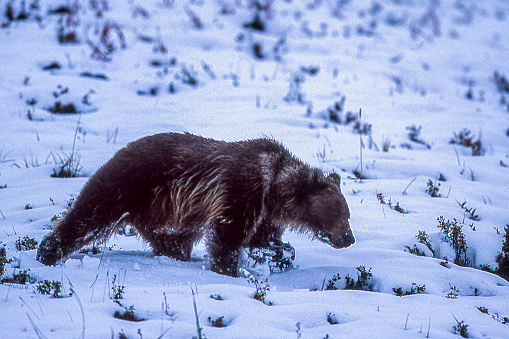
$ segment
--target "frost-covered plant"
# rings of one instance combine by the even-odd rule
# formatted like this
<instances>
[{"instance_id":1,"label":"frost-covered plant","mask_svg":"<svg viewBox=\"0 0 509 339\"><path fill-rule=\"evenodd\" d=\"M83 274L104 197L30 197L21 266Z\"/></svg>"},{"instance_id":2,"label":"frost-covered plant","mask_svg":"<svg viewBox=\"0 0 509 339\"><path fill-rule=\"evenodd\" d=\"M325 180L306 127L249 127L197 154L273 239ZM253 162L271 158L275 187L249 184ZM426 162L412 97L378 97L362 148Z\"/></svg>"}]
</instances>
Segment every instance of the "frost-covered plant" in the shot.
<instances>
[{"instance_id":1,"label":"frost-covered plant","mask_svg":"<svg viewBox=\"0 0 509 339\"><path fill-rule=\"evenodd\" d=\"M361 265L357 267L358 280L356 281L348 275L345 277L346 283L345 290L364 290L371 291L373 290L372 281L371 282L372 277L371 268L367 270L365 265Z\"/></svg>"},{"instance_id":2,"label":"frost-covered plant","mask_svg":"<svg viewBox=\"0 0 509 339\"><path fill-rule=\"evenodd\" d=\"M112 293L113 293L112 297L113 301L119 304L120 306L120 300L123 299L125 286L119 284L117 275L116 274L113 276L112 283Z\"/></svg>"},{"instance_id":3,"label":"frost-covered plant","mask_svg":"<svg viewBox=\"0 0 509 339\"><path fill-rule=\"evenodd\" d=\"M221 316L217 318L208 317L208 321L210 325L210 326L218 328L220 328L228 326L228 323L224 320L224 316Z\"/></svg>"},{"instance_id":4,"label":"frost-covered plant","mask_svg":"<svg viewBox=\"0 0 509 339\"><path fill-rule=\"evenodd\" d=\"M128 307L124 307L124 311L122 312L117 310L114 314L114 317L118 319L130 321L137 322L145 320L145 319L137 317L134 312L135 308L134 309L134 305L132 305Z\"/></svg>"},{"instance_id":5,"label":"frost-covered plant","mask_svg":"<svg viewBox=\"0 0 509 339\"><path fill-rule=\"evenodd\" d=\"M305 99L305 94L302 90L302 85L305 81L305 74L299 70L293 73L290 78L289 89L286 95L283 99L286 103L296 102L302 105L308 104Z\"/></svg>"},{"instance_id":6,"label":"frost-covered plant","mask_svg":"<svg viewBox=\"0 0 509 339\"><path fill-rule=\"evenodd\" d=\"M461 266L470 266L471 262L467 256L467 252L468 246L467 247L465 236L462 230L463 225L459 223L456 219L446 221L444 217L440 216L437 220L438 220L438 226L443 234L445 235L445 239L453 248L455 252L455 256L454 263Z\"/></svg>"},{"instance_id":7,"label":"frost-covered plant","mask_svg":"<svg viewBox=\"0 0 509 339\"><path fill-rule=\"evenodd\" d=\"M339 320L337 319L336 315L330 312L327 315L327 320L329 324L334 325L339 324Z\"/></svg>"},{"instance_id":8,"label":"frost-covered plant","mask_svg":"<svg viewBox=\"0 0 509 339\"><path fill-rule=\"evenodd\" d=\"M414 244L413 247L411 247L407 245L404 246L408 251L411 255L412 254L419 256L425 256L425 253L418 248L416 244Z\"/></svg>"},{"instance_id":9,"label":"frost-covered plant","mask_svg":"<svg viewBox=\"0 0 509 339\"><path fill-rule=\"evenodd\" d=\"M410 126L406 126L406 130L408 130L408 138L412 141L416 143L424 145L426 148L431 149L431 145L423 140L420 136L421 130L422 130L422 126L417 127L414 125Z\"/></svg>"},{"instance_id":10,"label":"frost-covered plant","mask_svg":"<svg viewBox=\"0 0 509 339\"><path fill-rule=\"evenodd\" d=\"M36 240L27 236L22 237L24 238L18 238L15 243L15 248L16 246L17 251L25 251L32 250L36 248L38 244Z\"/></svg>"},{"instance_id":11,"label":"frost-covered plant","mask_svg":"<svg viewBox=\"0 0 509 339\"><path fill-rule=\"evenodd\" d=\"M1 241L0 244L0 277L3 275L4 271L5 264L8 262L6 257L6 253L5 244L4 245Z\"/></svg>"},{"instance_id":12,"label":"frost-covered plant","mask_svg":"<svg viewBox=\"0 0 509 339\"><path fill-rule=\"evenodd\" d=\"M62 284L58 281L54 281L45 280L38 282L38 283L36 288L38 293L45 295L49 295L51 294L53 298L61 298L63 297L62 290Z\"/></svg>"},{"instance_id":13,"label":"frost-covered plant","mask_svg":"<svg viewBox=\"0 0 509 339\"><path fill-rule=\"evenodd\" d=\"M79 37L77 32L80 25L79 11L80 7L79 1L75 0L67 9L65 16L60 17L57 26L57 39L60 44L79 43L80 41Z\"/></svg>"},{"instance_id":14,"label":"frost-covered plant","mask_svg":"<svg viewBox=\"0 0 509 339\"><path fill-rule=\"evenodd\" d=\"M266 304L266 300L267 292L270 291L270 286L268 282L268 278L267 278L263 281L264 280L259 280L255 277L251 276L248 278L248 282L254 284L256 289L255 293L252 297L256 300L262 301L261 302L270 306L271 304L270 302Z\"/></svg>"},{"instance_id":15,"label":"frost-covered plant","mask_svg":"<svg viewBox=\"0 0 509 339\"><path fill-rule=\"evenodd\" d=\"M12 276L3 278L0 282L0 283L5 284L3 283L21 284L19 285L31 284L35 283L37 280L36 278L30 275L30 269L28 269L21 271L21 270L17 273L13 273L13 275Z\"/></svg>"},{"instance_id":16,"label":"frost-covered plant","mask_svg":"<svg viewBox=\"0 0 509 339\"><path fill-rule=\"evenodd\" d=\"M450 287L450 291L446 296L447 298L452 299L457 299L458 296L460 291L455 287L457 286L452 286Z\"/></svg>"},{"instance_id":17,"label":"frost-covered plant","mask_svg":"<svg viewBox=\"0 0 509 339\"><path fill-rule=\"evenodd\" d=\"M490 314L488 308L481 306L476 308L481 312L487 315L491 315L493 319L505 325L509 325L509 317L501 316L500 314L496 313Z\"/></svg>"},{"instance_id":18,"label":"frost-covered plant","mask_svg":"<svg viewBox=\"0 0 509 339\"><path fill-rule=\"evenodd\" d=\"M468 218L471 220L478 221L480 220L479 216L476 214L475 215L476 209L471 207L469 208L464 205L466 205L466 201L460 204L458 201L458 205L468 214Z\"/></svg>"},{"instance_id":19,"label":"frost-covered plant","mask_svg":"<svg viewBox=\"0 0 509 339\"><path fill-rule=\"evenodd\" d=\"M415 236L418 239L419 243L423 244L432 252L433 256L435 256L435 252L430 241L429 237L425 231L419 231L419 234Z\"/></svg>"},{"instance_id":20,"label":"frost-covered plant","mask_svg":"<svg viewBox=\"0 0 509 339\"><path fill-rule=\"evenodd\" d=\"M469 325L468 325L463 321L458 321L455 317L457 324L453 326L454 333L456 334L456 333L460 334L460 336L464 338L468 338L469 337L468 330L469 329L467 329Z\"/></svg>"},{"instance_id":21,"label":"frost-covered plant","mask_svg":"<svg viewBox=\"0 0 509 339\"><path fill-rule=\"evenodd\" d=\"M335 275L330 279L329 279L325 287L325 290L337 290L336 286L335 288L335 283L339 281L341 278L340 274L339 273ZM322 285L322 289L323 291L323 287Z\"/></svg>"},{"instance_id":22,"label":"frost-covered plant","mask_svg":"<svg viewBox=\"0 0 509 339\"><path fill-rule=\"evenodd\" d=\"M497 274L503 278L507 280L509 280L509 224L504 227L505 233L505 240L503 244L501 252L496 258L496 262L498 263L498 267L495 272Z\"/></svg>"},{"instance_id":23,"label":"frost-covered plant","mask_svg":"<svg viewBox=\"0 0 509 339\"><path fill-rule=\"evenodd\" d=\"M394 288L393 289L394 293L398 296L404 296L416 294L420 294L425 292L426 290L425 285L420 286L415 283L412 283L412 286L410 290L408 291L404 291L402 287Z\"/></svg>"},{"instance_id":24,"label":"frost-covered plant","mask_svg":"<svg viewBox=\"0 0 509 339\"><path fill-rule=\"evenodd\" d=\"M439 190L440 183L435 184L430 178L427 183L427 187L426 192L428 194L432 197L441 197L441 195L439 192L438 194Z\"/></svg>"},{"instance_id":25,"label":"frost-covered plant","mask_svg":"<svg viewBox=\"0 0 509 339\"><path fill-rule=\"evenodd\" d=\"M378 201L382 204L389 206L389 208L390 208L400 213L404 214L408 213L408 211L401 207L398 201L394 206L391 198L386 202L384 197L382 193L378 193L377 196Z\"/></svg>"},{"instance_id":26,"label":"frost-covered plant","mask_svg":"<svg viewBox=\"0 0 509 339\"><path fill-rule=\"evenodd\" d=\"M458 133L453 133L454 137L448 142L451 144L456 144L464 146L472 149L472 156L478 156L484 154L484 148L482 147L482 143L480 138L474 141L475 135L469 130L464 128Z\"/></svg>"}]
</instances>

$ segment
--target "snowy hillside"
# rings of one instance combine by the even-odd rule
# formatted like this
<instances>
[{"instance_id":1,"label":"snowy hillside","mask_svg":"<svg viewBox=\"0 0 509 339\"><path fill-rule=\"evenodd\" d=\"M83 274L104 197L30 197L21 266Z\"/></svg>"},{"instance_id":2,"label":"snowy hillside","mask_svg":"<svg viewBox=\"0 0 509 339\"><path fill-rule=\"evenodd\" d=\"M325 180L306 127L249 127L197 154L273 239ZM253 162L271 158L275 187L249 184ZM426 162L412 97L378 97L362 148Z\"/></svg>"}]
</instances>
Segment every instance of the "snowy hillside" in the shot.
<instances>
[{"instance_id":1,"label":"snowy hillside","mask_svg":"<svg viewBox=\"0 0 509 339\"><path fill-rule=\"evenodd\" d=\"M42 1L0 0L0 338L353 338L509 338L509 283L498 275L508 274L509 214L509 1L483 1L396 0L388 1L316 0L93 0ZM300 159L327 172L335 171L342 176L342 191L348 201L356 244L340 251L304 235L286 232L282 239L295 248L294 269L268 275L268 267L259 267L260 276L234 278L207 271L205 245L196 245L191 263L152 255L151 248L127 228L93 251L78 252L57 267L46 267L35 260L37 245L93 173L127 143L146 135L169 131L193 133L229 141L269 136L279 141ZM73 178L57 177L67 171ZM256 273L245 261L244 267Z\"/></svg>"}]
</instances>

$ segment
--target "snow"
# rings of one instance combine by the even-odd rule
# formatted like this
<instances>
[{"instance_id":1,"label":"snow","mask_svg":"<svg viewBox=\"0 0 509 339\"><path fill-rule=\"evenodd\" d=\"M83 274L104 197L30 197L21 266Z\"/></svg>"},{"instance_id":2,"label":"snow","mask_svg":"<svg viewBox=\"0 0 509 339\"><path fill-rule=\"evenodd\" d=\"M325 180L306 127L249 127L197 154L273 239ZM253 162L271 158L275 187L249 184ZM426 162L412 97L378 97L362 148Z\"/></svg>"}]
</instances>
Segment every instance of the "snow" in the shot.
<instances>
[{"instance_id":1,"label":"snow","mask_svg":"<svg viewBox=\"0 0 509 339\"><path fill-rule=\"evenodd\" d=\"M243 27L255 16L249 1L108 1L78 1L78 44L59 44L57 38L58 16L47 11L75 1L40 1L27 20L9 22L5 10L10 3L19 14L22 1L0 2L0 191L0 239L10 260L2 279L24 270L39 281L60 281L66 298L37 294L37 284L0 284L0 338L143 338L190 338L198 336L192 290L195 294L199 322L206 338L459 338L452 327L464 320L471 338L509 338L509 325L502 322L509 314L509 283L498 276L477 269L484 264L496 269L495 257L501 252L505 224L509 224L509 121L508 94L498 90L493 73L509 76L509 4L504 1L275 1L260 15L266 26L264 33ZM282 239L295 247L294 269L271 275L261 267L258 279L269 283L265 304L253 298L256 288L245 279L221 276L206 269L206 251L202 242L195 247L191 263L151 255L151 248L136 236L114 235L98 254L73 254L62 266L46 267L35 260L36 250L18 251L14 243L25 235L38 241L50 230L53 216L65 210L71 196L77 196L89 177L121 147L144 135L170 131L194 133L228 141L270 136L283 143L295 155L317 168L342 174L342 190L349 204L356 244L340 251L302 235L287 232ZM475 268L454 265L454 251L438 228L438 216L461 222L468 247L466 254ZM329 111L345 96L341 117L362 110L362 123L372 124L371 134L359 136L350 125L328 121ZM448 142L465 127L482 140L483 156L472 156L472 149ZM54 168L74 151L79 157L80 177L52 178ZM94 59L87 40L104 49L99 32L110 22L109 40L114 48L107 62ZM344 290L347 276L356 280L359 265L371 270L370 290ZM63 105L73 104L82 114L54 114L47 110L58 101ZM419 137L432 148L409 140L407 126L422 127ZM415 238L419 231L426 231L437 257ZM137 323L113 317L133 305ZM393 288L409 291L414 286L425 286L424 293L398 297ZM394 206L397 202L409 213L401 214L376 199L379 192ZM439 185L440 197L433 198L425 192L429 180ZM112 300L113 276L118 286L125 286L118 304ZM302 102L284 100L292 82ZM338 273L342 278L334 285L338 290L324 290L324 284ZM459 205L464 202L480 217L474 222ZM405 247L415 245L428 256L411 255ZM186 70L199 80L196 85L185 84ZM259 44L264 59L256 58L253 45ZM201 19L202 28L194 26L191 16ZM55 61L61 69L42 70ZM317 66L314 76L300 70ZM383 140L390 141L388 152L382 152ZM357 170L367 178L359 181L353 173ZM92 3L104 9L99 17ZM455 287L457 298L446 298ZM220 8L229 8L231 14L221 14ZM213 327L220 318L224 327ZM360 139L363 143L361 168Z\"/></svg>"}]
</instances>

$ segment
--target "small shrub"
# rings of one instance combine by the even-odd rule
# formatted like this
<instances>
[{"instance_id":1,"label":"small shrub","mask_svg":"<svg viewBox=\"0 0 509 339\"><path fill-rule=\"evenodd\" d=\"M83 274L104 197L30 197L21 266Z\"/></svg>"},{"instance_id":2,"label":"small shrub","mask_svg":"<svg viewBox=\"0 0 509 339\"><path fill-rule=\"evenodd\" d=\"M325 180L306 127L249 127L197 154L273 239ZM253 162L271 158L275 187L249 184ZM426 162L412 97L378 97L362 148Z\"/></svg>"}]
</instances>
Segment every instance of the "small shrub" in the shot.
<instances>
[{"instance_id":1,"label":"small shrub","mask_svg":"<svg viewBox=\"0 0 509 339\"><path fill-rule=\"evenodd\" d=\"M58 155L58 162L56 159L55 163L59 164L53 169L53 174L51 174L51 177L62 178L71 178L78 177L80 172L82 168L80 164L80 158L81 158L80 154L74 151L70 155L62 157ZM57 159L57 157L53 158Z\"/></svg>"},{"instance_id":2,"label":"small shrub","mask_svg":"<svg viewBox=\"0 0 509 339\"><path fill-rule=\"evenodd\" d=\"M339 322L335 314L329 312L327 315L327 322L332 325L340 324L339 323Z\"/></svg>"},{"instance_id":3,"label":"small shrub","mask_svg":"<svg viewBox=\"0 0 509 339\"><path fill-rule=\"evenodd\" d=\"M412 283L412 287L411 287L410 291L404 291L402 287L394 288L393 289L394 293L398 296L405 296L409 295L418 294L424 293L426 289L425 286L425 285L420 286L415 283Z\"/></svg>"},{"instance_id":4,"label":"small shrub","mask_svg":"<svg viewBox=\"0 0 509 339\"><path fill-rule=\"evenodd\" d=\"M118 319L135 322L144 321L145 319L137 317L134 312L135 308L134 309L134 305L132 305L128 307L124 307L124 311L122 312L117 310L114 314L114 317Z\"/></svg>"},{"instance_id":5,"label":"small shrub","mask_svg":"<svg viewBox=\"0 0 509 339\"><path fill-rule=\"evenodd\" d=\"M509 82L505 76L505 75L497 73L495 70L494 75L494 80L496 84L499 91L499 92L504 93L509 93Z\"/></svg>"},{"instance_id":6,"label":"small shrub","mask_svg":"<svg viewBox=\"0 0 509 339\"><path fill-rule=\"evenodd\" d=\"M408 251L411 255L412 254L419 256L425 256L425 253L418 248L416 244L414 244L413 247L408 246L406 245L404 246Z\"/></svg>"},{"instance_id":7,"label":"small shrub","mask_svg":"<svg viewBox=\"0 0 509 339\"><path fill-rule=\"evenodd\" d=\"M221 294L217 293L218 294L211 294L210 297L211 298L215 300L220 301L224 300L224 298Z\"/></svg>"},{"instance_id":8,"label":"small shrub","mask_svg":"<svg viewBox=\"0 0 509 339\"><path fill-rule=\"evenodd\" d=\"M441 195L439 192L438 194L439 190L440 183L435 184L430 178L427 183L427 187L426 192L428 194L432 197L441 197Z\"/></svg>"},{"instance_id":9,"label":"small shrub","mask_svg":"<svg viewBox=\"0 0 509 339\"><path fill-rule=\"evenodd\" d=\"M358 277L357 281L347 275L345 278L346 282L345 290L363 290L372 291L372 284L371 280L372 276L371 269L366 270L366 266L362 265L357 267L357 271Z\"/></svg>"},{"instance_id":10,"label":"small shrub","mask_svg":"<svg viewBox=\"0 0 509 339\"><path fill-rule=\"evenodd\" d=\"M466 201L460 204L458 201L458 205L468 214L468 218L471 220L478 221L481 219L479 217L476 213L475 215L476 209L474 208L469 208L464 205L466 205Z\"/></svg>"},{"instance_id":11,"label":"small shrub","mask_svg":"<svg viewBox=\"0 0 509 339\"><path fill-rule=\"evenodd\" d=\"M485 307L480 306L480 307L477 308L480 312L485 314L489 314L489 310Z\"/></svg>"},{"instance_id":12,"label":"small shrub","mask_svg":"<svg viewBox=\"0 0 509 339\"><path fill-rule=\"evenodd\" d=\"M467 329L469 325L465 324L464 321L457 321L457 324L453 326L454 331L455 335L456 333L460 334L460 336L464 338L468 338L469 337L468 330L469 329Z\"/></svg>"},{"instance_id":13,"label":"small shrub","mask_svg":"<svg viewBox=\"0 0 509 339\"><path fill-rule=\"evenodd\" d=\"M220 317L215 319L211 317L208 317L208 319L210 326L220 328L228 326L227 321L226 323L223 316Z\"/></svg>"},{"instance_id":14,"label":"small shrub","mask_svg":"<svg viewBox=\"0 0 509 339\"><path fill-rule=\"evenodd\" d=\"M424 244L432 253L433 257L435 257L435 251L432 247L431 241L430 241L429 237L425 231L419 231L418 235L416 235L417 240L418 238L419 243Z\"/></svg>"},{"instance_id":15,"label":"small shrub","mask_svg":"<svg viewBox=\"0 0 509 339\"><path fill-rule=\"evenodd\" d=\"M118 281L116 273L113 277L112 284L112 288L113 295L112 297L113 301L119 304L120 304L120 300L123 299L125 286L118 284Z\"/></svg>"},{"instance_id":16,"label":"small shrub","mask_svg":"<svg viewBox=\"0 0 509 339\"><path fill-rule=\"evenodd\" d=\"M28 284L32 284L36 282L37 280L36 278L30 275L30 271L28 268L27 270L19 271L18 273L14 273L11 277L6 277L1 280L1 284L8 283L24 285L28 283Z\"/></svg>"},{"instance_id":17,"label":"small shrub","mask_svg":"<svg viewBox=\"0 0 509 339\"><path fill-rule=\"evenodd\" d=\"M445 240L452 246L455 251L455 256L454 263L461 266L470 266L471 262L467 255L466 255L468 247L466 241L462 228L463 226L455 219L446 221L444 217L442 215L437 219L439 224L438 226L443 234L445 235Z\"/></svg>"},{"instance_id":18,"label":"small shrub","mask_svg":"<svg viewBox=\"0 0 509 339\"><path fill-rule=\"evenodd\" d=\"M425 146L426 148L431 149L431 145L424 141L420 136L421 130L422 130L422 126L417 127L414 125L406 127L406 130L408 130L408 134L407 134L409 139L414 142Z\"/></svg>"},{"instance_id":19,"label":"small shrub","mask_svg":"<svg viewBox=\"0 0 509 339\"><path fill-rule=\"evenodd\" d=\"M339 273L335 275L330 279L329 280L325 288L325 290L337 290L336 286L335 288L335 283L339 281L341 278L340 274ZM322 289L323 291L323 286Z\"/></svg>"},{"instance_id":20,"label":"small shrub","mask_svg":"<svg viewBox=\"0 0 509 339\"><path fill-rule=\"evenodd\" d=\"M302 85L305 81L306 78L304 72L303 74L301 70L294 72L291 76L290 80L288 93L286 95L283 99L286 103L296 102L302 105L308 104L305 98L305 94L302 90ZM338 122L331 119L331 121Z\"/></svg>"},{"instance_id":21,"label":"small shrub","mask_svg":"<svg viewBox=\"0 0 509 339\"><path fill-rule=\"evenodd\" d=\"M505 240L503 244L501 252L496 258L496 262L498 263L498 267L495 271L496 274L509 281L509 224L504 227L505 233Z\"/></svg>"},{"instance_id":22,"label":"small shrub","mask_svg":"<svg viewBox=\"0 0 509 339\"><path fill-rule=\"evenodd\" d=\"M261 281L256 278L256 277L251 276L248 278L248 282L254 284L256 289L255 293L253 297L256 300L262 301L261 302L270 306L271 304L270 302L267 304L266 301L267 292L270 291L270 286L268 282L268 278L265 279L265 281Z\"/></svg>"},{"instance_id":23,"label":"small shrub","mask_svg":"<svg viewBox=\"0 0 509 339\"><path fill-rule=\"evenodd\" d=\"M450 291L446 296L447 298L452 299L457 299L458 296L460 291L455 287L457 286L452 286L450 287Z\"/></svg>"},{"instance_id":24,"label":"small shrub","mask_svg":"<svg viewBox=\"0 0 509 339\"><path fill-rule=\"evenodd\" d=\"M454 137L448 142L451 144L457 144L462 146L467 147L472 149L472 156L479 156L484 154L484 149L482 146L481 139L479 138L474 142L475 136L470 130L464 128L457 134L453 133Z\"/></svg>"},{"instance_id":25,"label":"small shrub","mask_svg":"<svg viewBox=\"0 0 509 339\"><path fill-rule=\"evenodd\" d=\"M378 201L382 204L389 206L389 208L398 212L404 214L408 213L408 211L401 207L397 201L395 205L394 206L390 197L387 203L382 193L378 193L377 196Z\"/></svg>"},{"instance_id":26,"label":"small shrub","mask_svg":"<svg viewBox=\"0 0 509 339\"><path fill-rule=\"evenodd\" d=\"M22 237L24 238L20 238L15 242L15 246L17 250L18 251L26 251L36 249L38 244L36 240L27 236Z\"/></svg>"},{"instance_id":27,"label":"small shrub","mask_svg":"<svg viewBox=\"0 0 509 339\"><path fill-rule=\"evenodd\" d=\"M58 281L54 281L44 280L39 282L38 283L37 287L37 292L44 295L52 295L53 298L61 298L63 297L62 290L62 284Z\"/></svg>"},{"instance_id":28,"label":"small shrub","mask_svg":"<svg viewBox=\"0 0 509 339\"><path fill-rule=\"evenodd\" d=\"M4 271L5 264L9 262L8 261L6 257L6 251L5 246L1 241L0 244L0 277L3 275Z\"/></svg>"}]
</instances>

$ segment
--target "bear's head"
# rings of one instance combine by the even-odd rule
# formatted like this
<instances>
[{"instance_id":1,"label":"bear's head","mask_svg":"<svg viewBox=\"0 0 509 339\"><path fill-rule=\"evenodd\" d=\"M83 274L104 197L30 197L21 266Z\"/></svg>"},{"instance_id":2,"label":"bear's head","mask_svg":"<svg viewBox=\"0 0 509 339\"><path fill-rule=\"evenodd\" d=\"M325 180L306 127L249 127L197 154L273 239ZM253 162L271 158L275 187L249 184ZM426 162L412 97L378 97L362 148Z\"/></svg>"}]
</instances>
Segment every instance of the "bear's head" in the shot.
<instances>
[{"instance_id":1,"label":"bear's head","mask_svg":"<svg viewBox=\"0 0 509 339\"><path fill-rule=\"evenodd\" d=\"M296 225L303 233L310 233L315 238L337 249L347 247L353 244L355 240L349 224L350 212L345 198L341 192L340 187L340 176L336 173L331 173L326 177L319 169L313 169L308 172L305 179L301 176L294 182L293 199L293 204L286 204L292 206L290 214L297 217L295 222L300 225Z\"/></svg>"}]
</instances>

